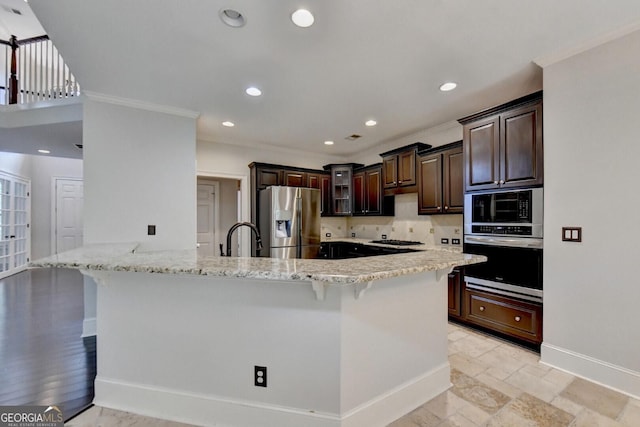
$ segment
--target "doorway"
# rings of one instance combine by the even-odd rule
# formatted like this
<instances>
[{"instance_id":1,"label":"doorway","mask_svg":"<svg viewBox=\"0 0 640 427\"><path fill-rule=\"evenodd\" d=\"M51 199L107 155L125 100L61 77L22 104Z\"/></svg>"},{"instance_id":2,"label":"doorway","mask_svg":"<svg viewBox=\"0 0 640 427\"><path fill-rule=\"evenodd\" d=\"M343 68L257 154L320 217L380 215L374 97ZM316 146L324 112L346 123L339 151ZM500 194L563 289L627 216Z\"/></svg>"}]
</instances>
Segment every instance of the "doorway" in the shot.
<instances>
[{"instance_id":1,"label":"doorway","mask_svg":"<svg viewBox=\"0 0 640 427\"><path fill-rule=\"evenodd\" d=\"M30 256L31 237L30 226L31 219L30 204L30 181L8 173L0 172L0 278L7 277L26 269Z\"/></svg>"},{"instance_id":2,"label":"doorway","mask_svg":"<svg viewBox=\"0 0 640 427\"><path fill-rule=\"evenodd\" d=\"M53 222L52 229L53 233L52 242L52 253L56 254L82 246L83 242L83 180L79 178L62 178L56 177L53 184L54 188L53 203L52 209L53 213Z\"/></svg>"},{"instance_id":3,"label":"doorway","mask_svg":"<svg viewBox=\"0 0 640 427\"><path fill-rule=\"evenodd\" d=\"M199 256L220 256L221 252L226 252L226 231L239 220L239 210L238 197L240 186L240 180L227 178L203 176L198 176L197 183L197 250ZM237 236L233 236L231 247L233 255L237 253Z\"/></svg>"}]
</instances>

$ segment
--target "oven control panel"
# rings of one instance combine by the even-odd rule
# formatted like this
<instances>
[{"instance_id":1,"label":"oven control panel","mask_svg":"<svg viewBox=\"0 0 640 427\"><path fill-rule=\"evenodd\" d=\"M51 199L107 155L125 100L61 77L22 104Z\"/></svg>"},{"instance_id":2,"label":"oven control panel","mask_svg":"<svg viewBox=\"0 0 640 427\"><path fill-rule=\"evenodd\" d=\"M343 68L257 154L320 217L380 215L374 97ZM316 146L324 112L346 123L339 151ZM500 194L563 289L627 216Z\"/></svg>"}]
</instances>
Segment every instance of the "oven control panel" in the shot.
<instances>
[{"instance_id":1,"label":"oven control panel","mask_svg":"<svg viewBox=\"0 0 640 427\"><path fill-rule=\"evenodd\" d=\"M486 234L507 235L528 236L532 235L532 226L512 225L472 225L472 234Z\"/></svg>"}]
</instances>

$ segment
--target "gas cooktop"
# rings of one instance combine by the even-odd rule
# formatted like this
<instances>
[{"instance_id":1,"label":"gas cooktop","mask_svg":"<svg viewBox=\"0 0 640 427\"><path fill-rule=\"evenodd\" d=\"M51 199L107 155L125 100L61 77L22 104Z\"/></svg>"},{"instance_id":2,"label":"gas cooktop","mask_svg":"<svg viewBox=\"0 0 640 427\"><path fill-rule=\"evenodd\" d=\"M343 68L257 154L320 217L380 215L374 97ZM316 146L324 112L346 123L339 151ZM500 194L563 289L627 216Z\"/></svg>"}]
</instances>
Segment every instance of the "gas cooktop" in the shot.
<instances>
[{"instance_id":1,"label":"gas cooktop","mask_svg":"<svg viewBox=\"0 0 640 427\"><path fill-rule=\"evenodd\" d=\"M417 245L421 245L422 243L423 242L413 241L398 240L388 239L385 239L381 240L373 240L369 243L384 244L396 246L404 246Z\"/></svg>"}]
</instances>

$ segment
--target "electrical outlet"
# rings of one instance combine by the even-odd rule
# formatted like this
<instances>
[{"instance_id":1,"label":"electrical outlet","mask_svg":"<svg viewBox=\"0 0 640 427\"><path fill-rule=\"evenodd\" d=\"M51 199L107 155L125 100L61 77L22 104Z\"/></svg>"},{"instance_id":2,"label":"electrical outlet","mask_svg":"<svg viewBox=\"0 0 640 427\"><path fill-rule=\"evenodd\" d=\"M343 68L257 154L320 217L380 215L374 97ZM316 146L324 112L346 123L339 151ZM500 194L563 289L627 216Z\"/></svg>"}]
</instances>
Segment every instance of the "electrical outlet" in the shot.
<instances>
[{"instance_id":1,"label":"electrical outlet","mask_svg":"<svg viewBox=\"0 0 640 427\"><path fill-rule=\"evenodd\" d=\"M254 366L254 385L258 387L267 387L267 367L261 366Z\"/></svg>"},{"instance_id":2,"label":"electrical outlet","mask_svg":"<svg viewBox=\"0 0 640 427\"><path fill-rule=\"evenodd\" d=\"M455 245L460 245L460 239L458 238L453 238L452 240L452 244Z\"/></svg>"},{"instance_id":3,"label":"electrical outlet","mask_svg":"<svg viewBox=\"0 0 640 427\"><path fill-rule=\"evenodd\" d=\"M156 226L154 225L148 225L148 235L156 235Z\"/></svg>"},{"instance_id":4,"label":"electrical outlet","mask_svg":"<svg viewBox=\"0 0 640 427\"><path fill-rule=\"evenodd\" d=\"M447 238L441 238L441 244L449 244L449 239Z\"/></svg>"},{"instance_id":5,"label":"electrical outlet","mask_svg":"<svg viewBox=\"0 0 640 427\"><path fill-rule=\"evenodd\" d=\"M430 228L429 231L430 234L434 234L435 231L434 228Z\"/></svg>"},{"instance_id":6,"label":"electrical outlet","mask_svg":"<svg viewBox=\"0 0 640 427\"><path fill-rule=\"evenodd\" d=\"M330 238L331 237L331 233L327 233L326 232L325 237Z\"/></svg>"},{"instance_id":7,"label":"electrical outlet","mask_svg":"<svg viewBox=\"0 0 640 427\"><path fill-rule=\"evenodd\" d=\"M387 235L386 234L382 234L381 237L382 240L386 240L387 239Z\"/></svg>"},{"instance_id":8,"label":"electrical outlet","mask_svg":"<svg viewBox=\"0 0 640 427\"><path fill-rule=\"evenodd\" d=\"M352 232L351 235L352 238L355 238L356 237L356 233Z\"/></svg>"}]
</instances>

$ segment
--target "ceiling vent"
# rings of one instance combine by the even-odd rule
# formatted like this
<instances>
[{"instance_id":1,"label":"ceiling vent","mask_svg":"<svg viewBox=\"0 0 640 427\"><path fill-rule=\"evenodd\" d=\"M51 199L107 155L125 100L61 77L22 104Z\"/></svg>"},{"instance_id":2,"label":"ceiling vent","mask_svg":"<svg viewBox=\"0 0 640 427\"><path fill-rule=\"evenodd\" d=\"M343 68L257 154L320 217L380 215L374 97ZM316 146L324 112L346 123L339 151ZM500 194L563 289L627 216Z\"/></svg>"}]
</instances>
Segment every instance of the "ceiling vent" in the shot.
<instances>
[{"instance_id":1,"label":"ceiling vent","mask_svg":"<svg viewBox=\"0 0 640 427\"><path fill-rule=\"evenodd\" d=\"M353 134L345 138L346 139L352 141L356 140L362 137L362 136L357 134Z\"/></svg>"},{"instance_id":2,"label":"ceiling vent","mask_svg":"<svg viewBox=\"0 0 640 427\"><path fill-rule=\"evenodd\" d=\"M83 149L83 144L75 143L77 144L74 144L75 147L81 150Z\"/></svg>"},{"instance_id":3,"label":"ceiling vent","mask_svg":"<svg viewBox=\"0 0 640 427\"><path fill-rule=\"evenodd\" d=\"M12 8L5 5L2 5L2 9L3 9L7 12L12 13L18 15L22 15L21 11L17 9Z\"/></svg>"}]
</instances>

